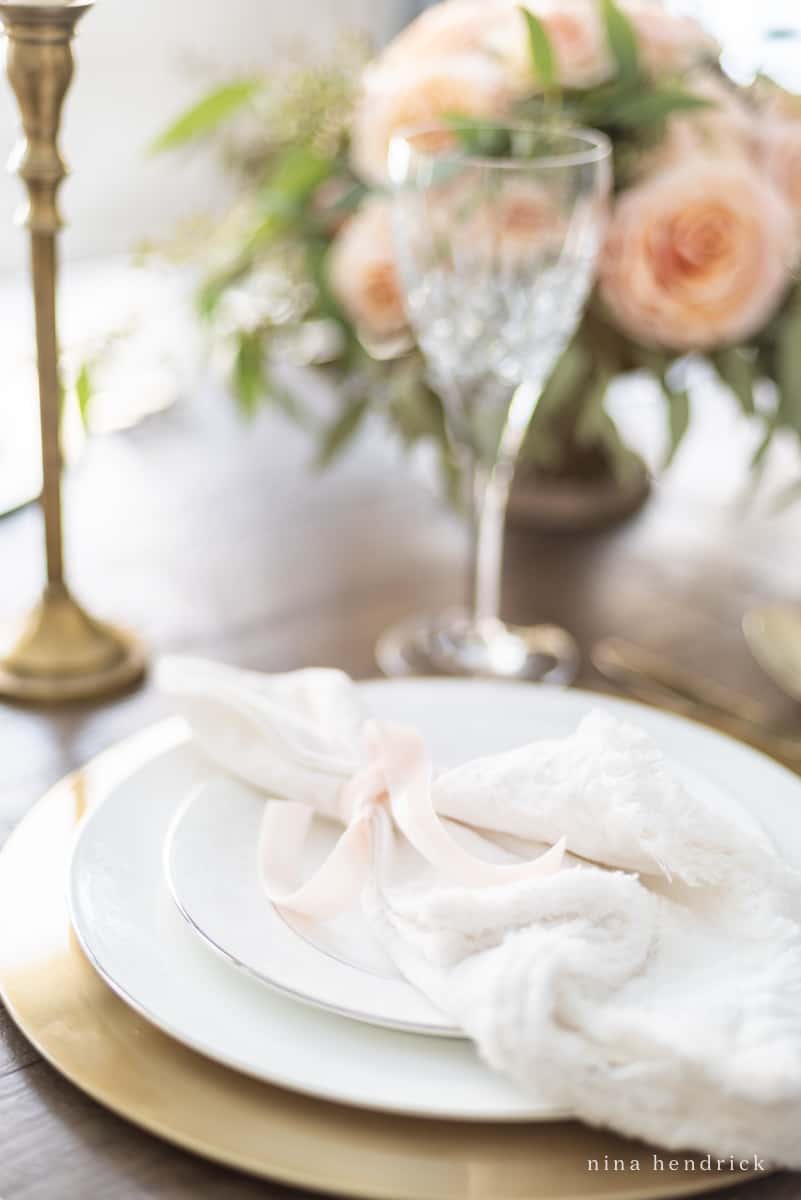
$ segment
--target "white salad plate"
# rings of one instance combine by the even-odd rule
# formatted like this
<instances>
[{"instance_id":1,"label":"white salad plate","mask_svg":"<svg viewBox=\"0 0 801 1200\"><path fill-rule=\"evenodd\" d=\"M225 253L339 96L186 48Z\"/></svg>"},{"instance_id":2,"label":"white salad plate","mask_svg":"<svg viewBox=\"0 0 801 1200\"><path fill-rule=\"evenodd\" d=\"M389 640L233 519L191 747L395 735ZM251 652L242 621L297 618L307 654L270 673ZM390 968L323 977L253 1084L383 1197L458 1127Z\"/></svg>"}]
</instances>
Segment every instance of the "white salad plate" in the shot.
<instances>
[{"instance_id":1,"label":"white salad plate","mask_svg":"<svg viewBox=\"0 0 801 1200\"><path fill-rule=\"evenodd\" d=\"M361 963L353 951L340 963L329 949L280 921L282 934L296 941L309 974L300 992L311 1004L300 1004L233 966L192 931L170 894L162 864L168 832L179 830L189 791L209 771L190 744L182 722L165 723L164 746L111 787L80 828L67 880L71 918L79 941L98 972L119 995L163 1031L209 1057L258 1078L328 1100L418 1116L484 1121L543 1120L564 1117L536 1095L536 1080L525 1093L483 1066L468 1041L393 1031L313 1008L326 1000L319 987L333 964L351 975L353 982L344 1007L351 1013L360 1008L366 981L400 982L377 973L371 951ZM735 798L773 835L791 861L801 866L801 780L758 752L690 721L616 699L544 686L471 681L410 679L360 684L364 704L379 718L415 724L421 729L438 764L455 763L476 755L503 751L533 738L566 735L594 706L633 721L653 736L687 785L714 795L718 803ZM221 893L231 880L217 876Z\"/></svg>"},{"instance_id":2,"label":"white salad plate","mask_svg":"<svg viewBox=\"0 0 801 1200\"><path fill-rule=\"evenodd\" d=\"M178 811L166 838L164 861L167 883L178 908L193 930L235 967L241 967L266 984L291 997L353 1019L422 1035L463 1036L425 997L404 980L373 935L358 906L328 922L313 921L274 906L266 896L260 873L259 842L266 795L237 781L221 778L218 787L193 793ZM333 846L343 827L316 817L304 849L305 863L298 874L306 878Z\"/></svg>"}]
</instances>

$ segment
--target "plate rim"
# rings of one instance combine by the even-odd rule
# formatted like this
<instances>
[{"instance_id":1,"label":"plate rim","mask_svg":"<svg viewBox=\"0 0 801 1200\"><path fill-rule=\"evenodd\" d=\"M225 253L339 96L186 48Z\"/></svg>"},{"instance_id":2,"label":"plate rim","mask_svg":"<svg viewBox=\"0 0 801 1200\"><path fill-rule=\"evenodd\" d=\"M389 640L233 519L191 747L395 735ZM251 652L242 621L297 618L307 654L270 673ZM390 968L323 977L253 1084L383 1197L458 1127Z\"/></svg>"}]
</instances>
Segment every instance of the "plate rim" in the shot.
<instances>
[{"instance_id":1,"label":"plate rim","mask_svg":"<svg viewBox=\"0 0 801 1200\"><path fill-rule=\"evenodd\" d=\"M225 962L279 994L322 1011L332 1013L345 1019L418 1036L445 1038L451 1040L469 1040L466 1034L453 1025L439 1025L410 1022L389 1017L373 1017L361 1010L348 1008L337 1003L319 998L310 993L304 993L263 974L254 967L242 961L213 938L195 919L187 908L175 879L172 860L172 852L175 836L194 799L190 794L178 807L169 824L162 849L162 868L171 899L193 934L198 938ZM339 968L350 971L358 969L345 962L334 959ZM288 925L287 930L297 938L298 936ZM404 980L399 980L407 988L412 987Z\"/></svg>"}]
</instances>

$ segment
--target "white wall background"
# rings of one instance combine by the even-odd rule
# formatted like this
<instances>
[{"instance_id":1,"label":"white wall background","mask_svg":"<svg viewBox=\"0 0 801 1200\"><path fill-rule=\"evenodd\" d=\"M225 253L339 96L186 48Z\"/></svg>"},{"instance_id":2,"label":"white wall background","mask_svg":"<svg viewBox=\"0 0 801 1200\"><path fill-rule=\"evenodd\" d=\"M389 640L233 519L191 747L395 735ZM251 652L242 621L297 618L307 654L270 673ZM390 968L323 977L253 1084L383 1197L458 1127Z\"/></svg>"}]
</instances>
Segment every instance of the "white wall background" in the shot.
<instances>
[{"instance_id":1,"label":"white wall background","mask_svg":"<svg viewBox=\"0 0 801 1200\"><path fill-rule=\"evenodd\" d=\"M405 0L98 0L96 7L82 19L75 48L77 71L65 108L62 147L73 174L62 187L62 206L68 225L64 238L64 256L73 259L128 250L144 237L164 235L177 218L218 199L224 186L208 157L148 159L146 149L153 136L215 80L236 70L262 67L302 45L321 48L334 44L337 32L359 29L383 39L400 24L407 7ZM25 239L11 222L22 195L19 181L0 172L0 273L17 269L25 262ZM4 75L0 73L0 163L7 157L17 136L17 106Z\"/></svg>"}]
</instances>

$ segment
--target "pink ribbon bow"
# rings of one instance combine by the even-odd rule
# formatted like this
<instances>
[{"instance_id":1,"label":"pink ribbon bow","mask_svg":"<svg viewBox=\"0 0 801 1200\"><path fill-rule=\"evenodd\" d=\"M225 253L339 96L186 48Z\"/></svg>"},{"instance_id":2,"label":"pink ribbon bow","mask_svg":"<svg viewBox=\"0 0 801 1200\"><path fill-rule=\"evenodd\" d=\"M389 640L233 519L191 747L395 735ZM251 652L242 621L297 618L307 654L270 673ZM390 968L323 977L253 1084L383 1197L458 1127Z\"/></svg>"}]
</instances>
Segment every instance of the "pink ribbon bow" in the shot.
<instances>
[{"instance_id":1,"label":"pink ribbon bow","mask_svg":"<svg viewBox=\"0 0 801 1200\"><path fill-rule=\"evenodd\" d=\"M492 864L469 853L450 836L435 810L433 798L433 766L422 738L414 728L371 721L365 727L369 762L341 788L339 808L345 829L326 859L304 883L291 882L292 868L302 861L303 846L315 813L310 805L288 801L270 801L266 807L261 836L260 851L265 888L272 903L316 919L329 919L355 904L369 876L374 862L376 821L389 818L424 860L438 871L445 882L472 888L484 888L547 876L561 869L565 848L564 838L534 860L506 865Z\"/></svg>"}]
</instances>

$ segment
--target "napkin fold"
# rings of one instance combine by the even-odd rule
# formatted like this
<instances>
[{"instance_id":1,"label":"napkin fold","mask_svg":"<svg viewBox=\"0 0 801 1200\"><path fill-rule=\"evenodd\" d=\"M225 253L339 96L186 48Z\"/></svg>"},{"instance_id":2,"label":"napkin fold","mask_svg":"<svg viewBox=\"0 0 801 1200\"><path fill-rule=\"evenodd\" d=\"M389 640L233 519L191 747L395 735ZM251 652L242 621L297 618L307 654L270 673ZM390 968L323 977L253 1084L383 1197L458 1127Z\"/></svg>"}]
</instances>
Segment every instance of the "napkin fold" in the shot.
<instances>
[{"instance_id":1,"label":"napkin fold","mask_svg":"<svg viewBox=\"0 0 801 1200\"><path fill-rule=\"evenodd\" d=\"M436 774L417 731L371 721L347 675L325 669L270 676L177 657L159 664L160 686L190 723L197 745L213 764L264 791L266 800L261 852L268 888L276 900L318 916L358 902L401 972L472 1038L484 1060L525 1087L536 1078L538 1093L584 1120L667 1146L801 1167L801 875L786 863L756 821L729 797L697 794L673 777L660 751L642 730L600 712L590 713L567 738L542 740ZM295 878L304 836L316 812L345 826L333 853L310 881ZM511 863L490 863L453 838L439 818L448 817L521 852ZM392 872L396 839L407 838L428 865L424 880L401 880Z\"/></svg>"}]
</instances>

